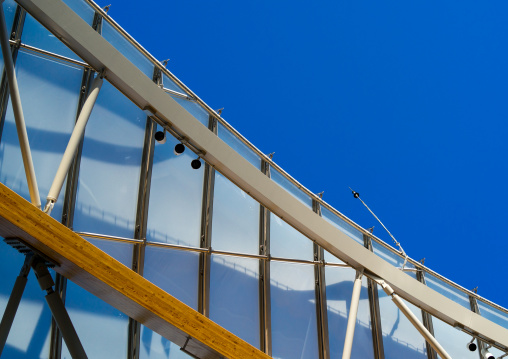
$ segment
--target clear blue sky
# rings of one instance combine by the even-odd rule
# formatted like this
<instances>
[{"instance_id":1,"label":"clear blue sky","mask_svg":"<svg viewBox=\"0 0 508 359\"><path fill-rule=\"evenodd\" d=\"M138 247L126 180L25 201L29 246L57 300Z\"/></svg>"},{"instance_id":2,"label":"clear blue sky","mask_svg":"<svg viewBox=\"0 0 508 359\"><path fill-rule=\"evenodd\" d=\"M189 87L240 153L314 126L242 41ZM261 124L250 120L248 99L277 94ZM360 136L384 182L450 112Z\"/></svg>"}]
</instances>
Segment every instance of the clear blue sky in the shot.
<instances>
[{"instance_id":1,"label":"clear blue sky","mask_svg":"<svg viewBox=\"0 0 508 359\"><path fill-rule=\"evenodd\" d=\"M348 185L356 190L402 244L408 255L417 260L425 257L429 267L469 289L479 286L479 294L507 308L505 270L508 250L506 227L508 192L507 188L508 80L507 23L508 3L504 1L479 2L475 1L322 1L313 3L306 1L154 1L146 3L130 0L99 0L101 6L112 4L109 14L160 61L170 58L169 69L214 109L224 107L223 117L265 153L276 152L274 161L313 192L325 191L324 199L347 216L364 227L375 225L375 234L391 243L387 235L349 190Z\"/></svg>"}]
</instances>

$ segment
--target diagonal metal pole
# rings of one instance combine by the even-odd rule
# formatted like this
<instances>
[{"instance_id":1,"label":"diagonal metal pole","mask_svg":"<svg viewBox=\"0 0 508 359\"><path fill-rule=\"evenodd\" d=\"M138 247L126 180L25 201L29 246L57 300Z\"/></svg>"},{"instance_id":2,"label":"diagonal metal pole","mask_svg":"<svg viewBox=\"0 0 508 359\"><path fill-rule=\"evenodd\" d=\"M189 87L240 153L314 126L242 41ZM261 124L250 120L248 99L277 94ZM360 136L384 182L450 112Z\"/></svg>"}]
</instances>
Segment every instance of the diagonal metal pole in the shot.
<instances>
[{"instance_id":1,"label":"diagonal metal pole","mask_svg":"<svg viewBox=\"0 0 508 359\"><path fill-rule=\"evenodd\" d=\"M452 359L451 357L440 344L435 338L419 320L404 302L384 280L380 279L376 281L383 289L387 295L391 297L392 300L395 304L400 310L420 333L430 345L438 354L441 358L446 359Z\"/></svg>"},{"instance_id":2,"label":"diagonal metal pole","mask_svg":"<svg viewBox=\"0 0 508 359\"><path fill-rule=\"evenodd\" d=\"M345 340L342 359L349 359L351 356L352 346L353 342L358 309L361 290L362 285L362 281L363 271L356 271L356 277L354 283L352 296L348 320Z\"/></svg>"},{"instance_id":3,"label":"diagonal metal pole","mask_svg":"<svg viewBox=\"0 0 508 359\"><path fill-rule=\"evenodd\" d=\"M41 203L30 148L19 92L9 41L9 34L7 30L4 12L2 4L3 0L0 3L0 42L4 61L4 65L8 81L11 100L17 131L21 151L31 202L34 205L40 209Z\"/></svg>"},{"instance_id":4,"label":"diagonal metal pole","mask_svg":"<svg viewBox=\"0 0 508 359\"><path fill-rule=\"evenodd\" d=\"M103 82L103 73L97 74L97 76L92 84L91 90L81 110L72 133L65 151L49 192L47 198L47 202L43 212L50 214L53 207L59 196L60 192L81 140L85 131L86 126L97 98Z\"/></svg>"},{"instance_id":5,"label":"diagonal metal pole","mask_svg":"<svg viewBox=\"0 0 508 359\"><path fill-rule=\"evenodd\" d=\"M11 328L18 308L27 282L27 278L30 271L31 265L33 258L32 254L25 257L25 261L16 280L8 302L3 315L2 320L0 324L0 357L4 348Z\"/></svg>"}]
</instances>

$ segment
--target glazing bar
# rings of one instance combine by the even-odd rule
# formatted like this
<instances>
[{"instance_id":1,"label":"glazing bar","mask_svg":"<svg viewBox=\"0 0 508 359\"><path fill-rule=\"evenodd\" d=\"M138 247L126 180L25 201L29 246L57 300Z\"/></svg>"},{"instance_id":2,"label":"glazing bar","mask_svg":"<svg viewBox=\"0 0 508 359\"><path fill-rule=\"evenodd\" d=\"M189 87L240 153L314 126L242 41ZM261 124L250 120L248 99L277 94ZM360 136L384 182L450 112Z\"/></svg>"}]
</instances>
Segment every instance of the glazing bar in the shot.
<instances>
[{"instance_id":1,"label":"glazing bar","mask_svg":"<svg viewBox=\"0 0 508 359\"><path fill-rule=\"evenodd\" d=\"M408 319L419 332L438 354L441 358L446 359L452 359L451 357L439 343L418 319L407 306L403 301L393 290L387 283L382 280L378 280L378 284L380 284L387 295L391 296L392 300L395 304Z\"/></svg>"},{"instance_id":2,"label":"glazing bar","mask_svg":"<svg viewBox=\"0 0 508 359\"><path fill-rule=\"evenodd\" d=\"M357 271L353 289L352 297L351 302L348 319L345 341L344 346L342 359L348 359L351 357L351 353L354 336L355 329L355 325L357 320L357 315L361 290L362 284L363 271Z\"/></svg>"},{"instance_id":3,"label":"glazing bar","mask_svg":"<svg viewBox=\"0 0 508 359\"><path fill-rule=\"evenodd\" d=\"M4 2L0 0L0 42L4 59L5 71L7 76L13 112L14 114L18 137L27 181L31 202L35 207L41 208L41 202L36 179L25 122L19 92L9 41L9 37L6 25L2 3Z\"/></svg>"},{"instance_id":4,"label":"glazing bar","mask_svg":"<svg viewBox=\"0 0 508 359\"><path fill-rule=\"evenodd\" d=\"M86 125L88 121L102 85L103 82L102 73L95 78L90 92L82 108L72 133L58 169L47 197L47 203L44 212L50 213L54 204L57 200L66 177L80 143L82 137L84 133Z\"/></svg>"}]
</instances>

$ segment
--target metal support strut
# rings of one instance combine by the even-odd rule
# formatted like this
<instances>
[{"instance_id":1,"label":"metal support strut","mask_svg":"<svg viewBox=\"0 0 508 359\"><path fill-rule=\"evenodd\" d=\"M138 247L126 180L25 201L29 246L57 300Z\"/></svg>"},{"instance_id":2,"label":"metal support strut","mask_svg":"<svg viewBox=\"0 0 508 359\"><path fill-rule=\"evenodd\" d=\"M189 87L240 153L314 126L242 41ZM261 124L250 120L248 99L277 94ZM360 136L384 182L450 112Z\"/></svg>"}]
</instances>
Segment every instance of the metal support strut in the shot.
<instances>
[{"instance_id":1,"label":"metal support strut","mask_svg":"<svg viewBox=\"0 0 508 359\"><path fill-rule=\"evenodd\" d=\"M103 72L101 72L95 79L89 94L81 110L72 133L58 169L47 197L47 202L43 212L50 214L54 205L57 200L64 182L77 150L85 129L103 82Z\"/></svg>"},{"instance_id":2,"label":"metal support strut","mask_svg":"<svg viewBox=\"0 0 508 359\"><path fill-rule=\"evenodd\" d=\"M37 184L36 177L31 154L21 102L11 51L9 43L9 33L7 30L4 12L2 4L4 0L0 0L0 41L4 62L4 66L8 81L12 107L14 115L21 152L31 201L32 204L39 208L41 207L41 202Z\"/></svg>"},{"instance_id":3,"label":"metal support strut","mask_svg":"<svg viewBox=\"0 0 508 359\"><path fill-rule=\"evenodd\" d=\"M62 300L58 293L53 290L54 283L50 273L44 260L40 256L29 253L26 257L24 264L17 279L5 310L0 327L0 357L3 350L25 287L27 282L27 277L31 268L33 268L40 286L47 293L45 297L54 319L60 330L71 355L73 359L88 359Z\"/></svg>"},{"instance_id":4,"label":"metal support strut","mask_svg":"<svg viewBox=\"0 0 508 359\"><path fill-rule=\"evenodd\" d=\"M349 359L351 356L352 347L354 335L360 296L362 283L363 271L356 271L356 277L354 283L352 296L348 319L347 327L342 359Z\"/></svg>"},{"instance_id":5,"label":"metal support strut","mask_svg":"<svg viewBox=\"0 0 508 359\"><path fill-rule=\"evenodd\" d=\"M407 306L403 301L385 281L381 279L375 281L381 286L387 295L391 296L392 300L395 304L414 326L431 346L438 354L441 358L446 359L452 359L451 357L433 336L418 319Z\"/></svg>"}]
</instances>

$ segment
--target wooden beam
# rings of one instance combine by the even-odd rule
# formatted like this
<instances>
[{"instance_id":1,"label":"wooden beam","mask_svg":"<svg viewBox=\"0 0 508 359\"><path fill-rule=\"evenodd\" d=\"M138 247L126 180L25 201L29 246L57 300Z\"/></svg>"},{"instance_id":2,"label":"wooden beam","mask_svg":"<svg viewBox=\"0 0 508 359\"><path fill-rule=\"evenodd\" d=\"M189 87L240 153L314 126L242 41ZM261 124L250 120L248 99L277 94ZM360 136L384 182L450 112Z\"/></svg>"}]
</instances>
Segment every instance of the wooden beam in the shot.
<instances>
[{"instance_id":1,"label":"wooden beam","mask_svg":"<svg viewBox=\"0 0 508 359\"><path fill-rule=\"evenodd\" d=\"M0 236L5 238L16 237L29 246L43 254L58 264L55 270L93 294L178 345L182 347L190 335L191 339L186 346L187 351L200 358L271 358L265 354L167 293L99 249L57 221L52 218L0 183Z\"/></svg>"}]
</instances>

